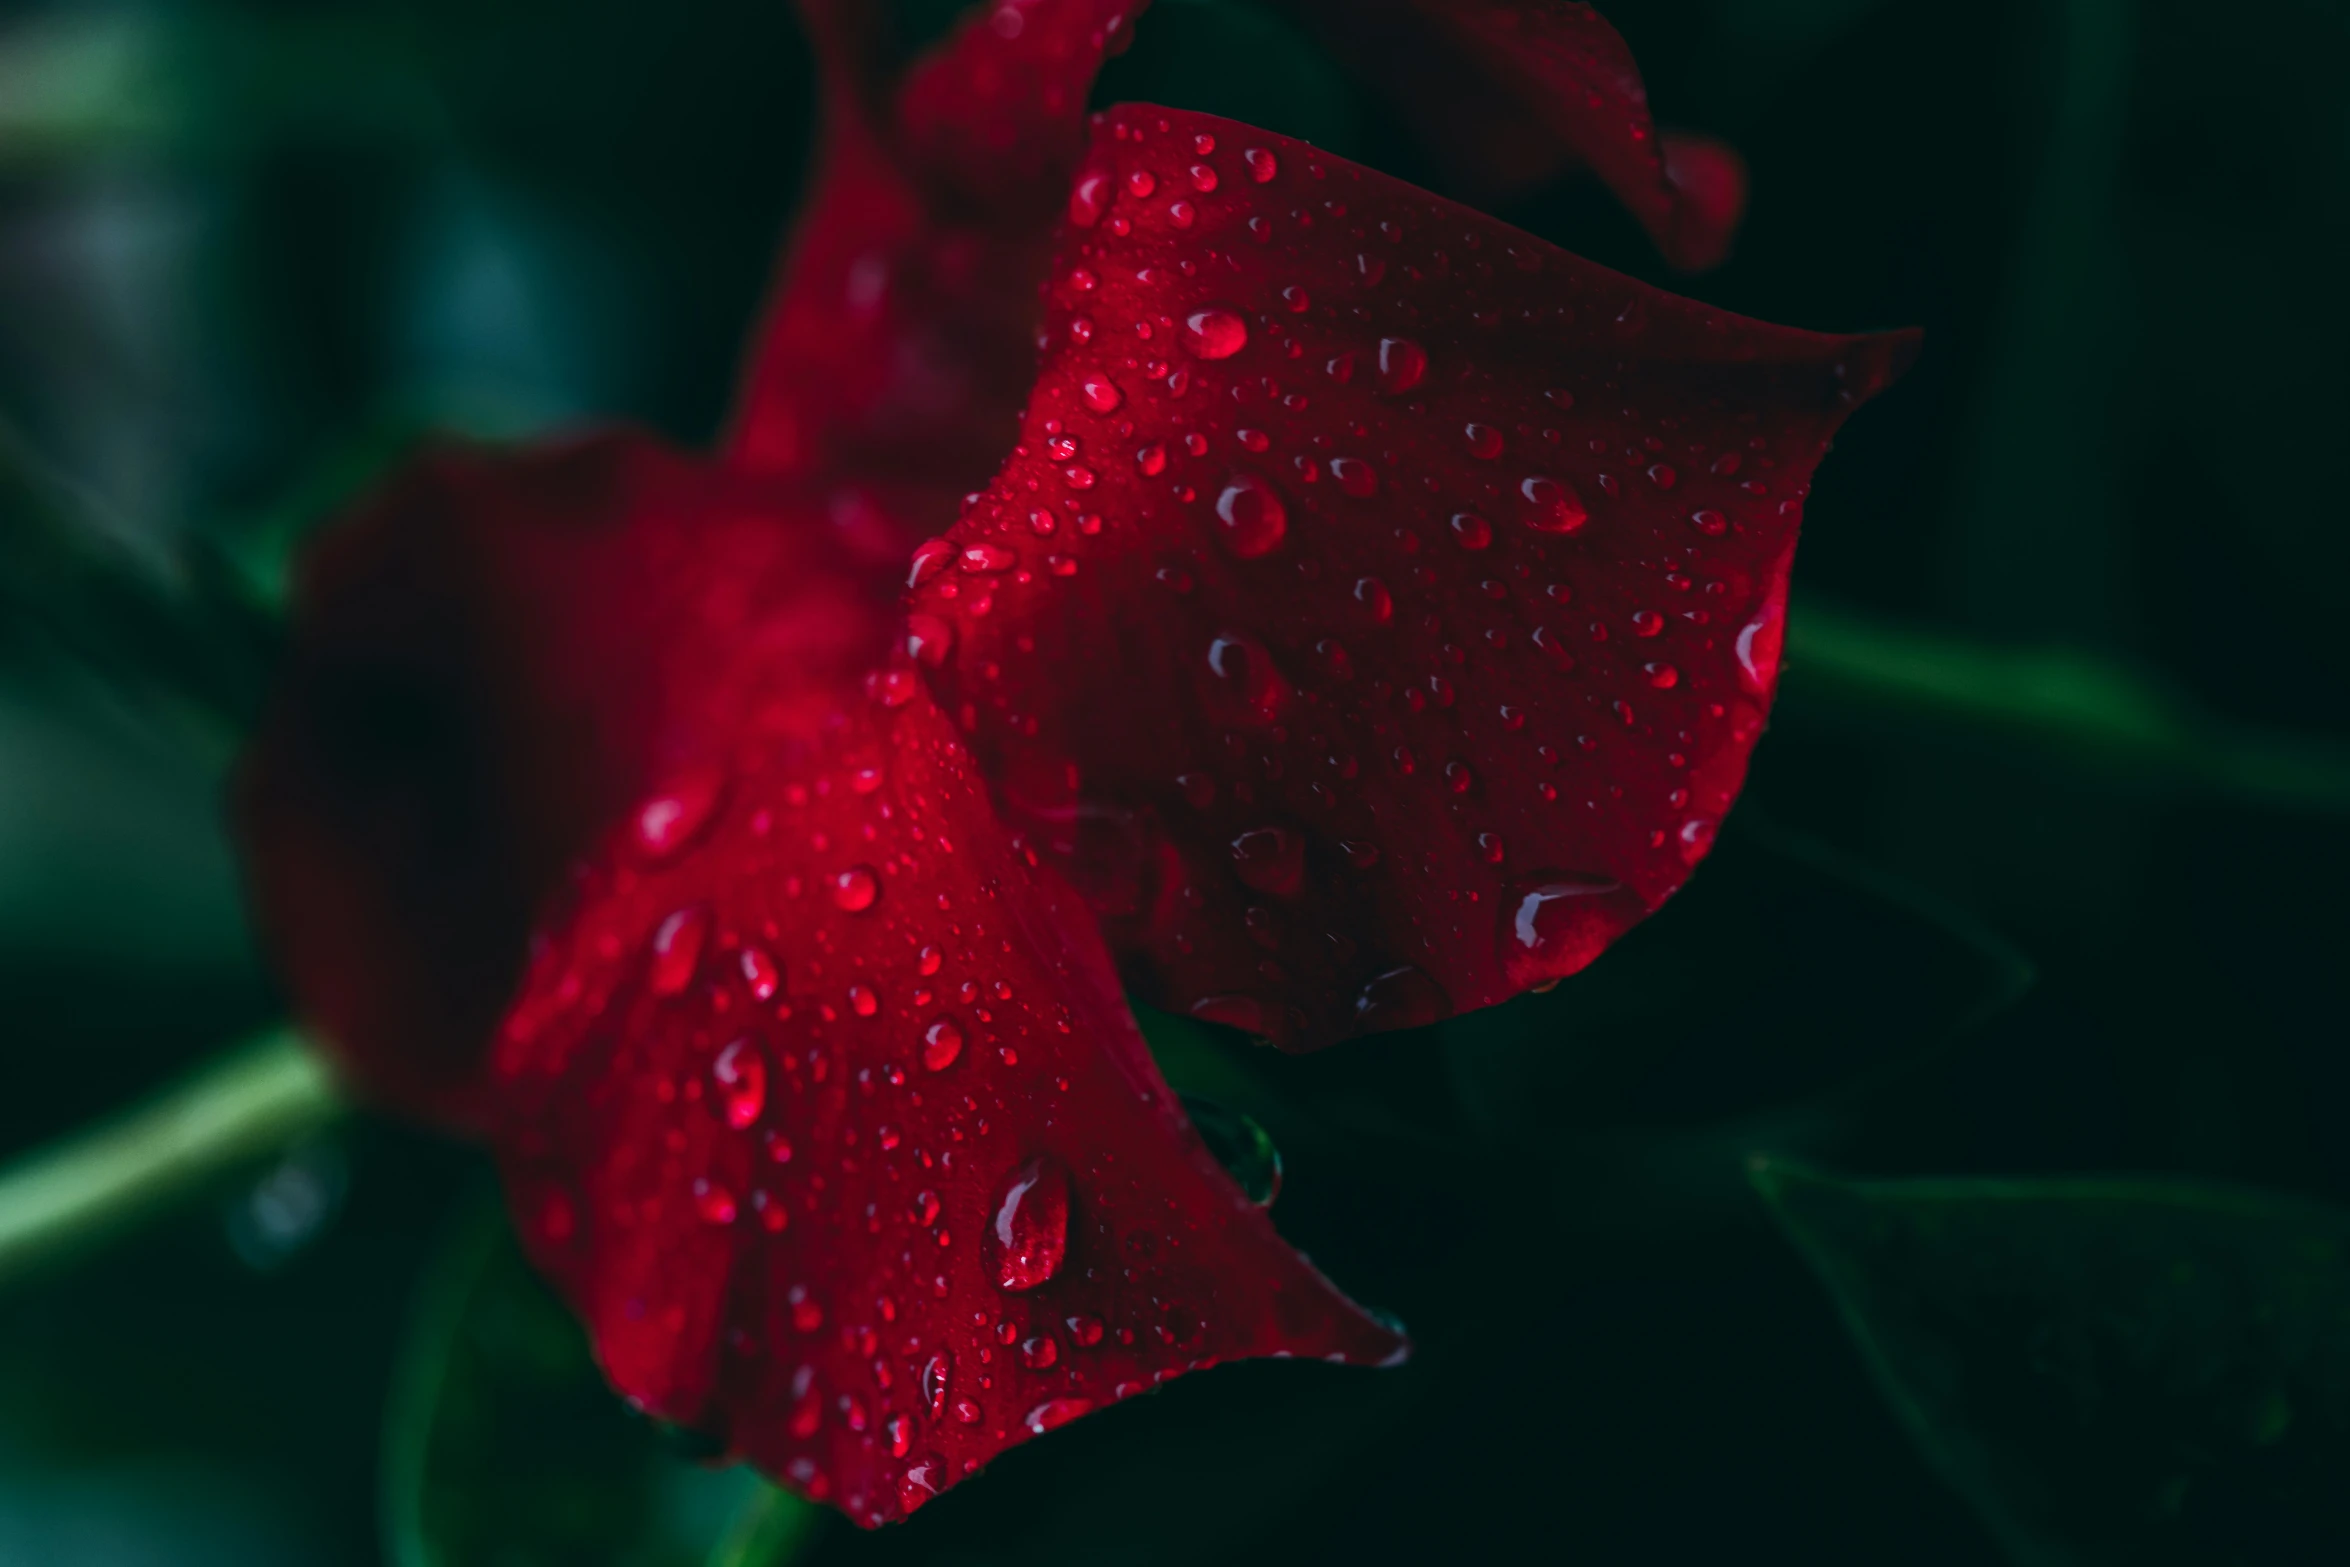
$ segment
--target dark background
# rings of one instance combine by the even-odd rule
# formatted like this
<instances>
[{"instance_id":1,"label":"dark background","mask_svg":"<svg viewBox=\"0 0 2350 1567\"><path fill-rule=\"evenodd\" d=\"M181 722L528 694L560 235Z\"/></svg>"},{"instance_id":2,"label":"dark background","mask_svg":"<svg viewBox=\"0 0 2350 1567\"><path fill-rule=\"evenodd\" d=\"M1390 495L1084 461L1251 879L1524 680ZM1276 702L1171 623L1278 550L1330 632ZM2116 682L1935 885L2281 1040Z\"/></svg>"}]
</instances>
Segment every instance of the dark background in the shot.
<instances>
[{"instance_id":1,"label":"dark background","mask_svg":"<svg viewBox=\"0 0 2350 1567\"><path fill-rule=\"evenodd\" d=\"M2212 787L2193 756L2037 740L2016 725L1875 696L1804 662L1806 610L1882 629L2081 655L2242 734L2350 745L2350 92L2350 12L2318 0L2074 0L1948 6L1873 0L1617 0L1661 121L1728 137L1752 164L1752 212L1729 265L1676 282L1600 191L1569 179L1513 201L1502 215L1589 256L1743 312L1825 330L1923 325L1918 369L1847 429L1808 507L1786 702L1753 772L1747 837L1623 953L1507 1021L1272 1070L1296 1115L1282 1225L1355 1293L1399 1309L1423 1345L1412 1370L1381 1379L1277 1365L1220 1370L1021 1453L901 1531L819 1538L824 1561L1571 1560L1988 1563L1995 1548L1882 1408L1823 1293L1735 1176L1740 1153L1785 1145L1871 1174L2173 1170L2347 1200L2350 798L2318 786L2287 802ZM0 5L0 417L130 538L204 534L267 582L319 510L425 425L520 434L586 415L630 414L691 442L710 435L804 167L811 104L806 54L784 0L164 0ZM410 1298L478 1169L470 1152L362 1121L121 1247L0 1299L0 1564L347 1563L379 1558L377 1436ZM273 1019L215 812L219 772L24 624L0 624L0 1151L59 1134ZM1240 0L1160 0L1102 90L1230 113L1442 188L1405 131L1284 23ZM1871 897L1941 931L1999 931L2039 972L2029 996L1981 1021L1997 991L1861 909ZM1439 1129L1390 1124L1429 1098L1447 1103Z\"/></svg>"}]
</instances>

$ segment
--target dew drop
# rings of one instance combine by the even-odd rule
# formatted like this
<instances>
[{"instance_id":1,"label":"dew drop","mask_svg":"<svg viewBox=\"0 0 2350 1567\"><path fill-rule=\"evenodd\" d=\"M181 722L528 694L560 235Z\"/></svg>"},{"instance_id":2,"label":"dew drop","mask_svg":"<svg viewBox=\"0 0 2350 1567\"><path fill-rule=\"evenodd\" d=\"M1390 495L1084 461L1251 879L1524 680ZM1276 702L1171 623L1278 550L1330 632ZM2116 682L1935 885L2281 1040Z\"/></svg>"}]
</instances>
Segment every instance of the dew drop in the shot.
<instances>
[{"instance_id":1,"label":"dew drop","mask_svg":"<svg viewBox=\"0 0 2350 1567\"><path fill-rule=\"evenodd\" d=\"M1112 203L1115 193L1112 174L1107 170L1095 169L1081 175L1073 188L1069 205L1069 218L1072 223L1081 228L1090 228L1096 225Z\"/></svg>"},{"instance_id":2,"label":"dew drop","mask_svg":"<svg viewBox=\"0 0 2350 1567\"><path fill-rule=\"evenodd\" d=\"M1332 458L1328 467L1341 492L1355 498L1368 498L1374 495L1378 488L1377 472L1369 463L1351 456L1341 456Z\"/></svg>"},{"instance_id":3,"label":"dew drop","mask_svg":"<svg viewBox=\"0 0 2350 1567\"><path fill-rule=\"evenodd\" d=\"M1250 474L1237 474L1227 481L1214 507L1221 526L1220 539L1227 551L1241 559L1257 559L1279 547L1286 533L1287 511L1279 493L1267 482Z\"/></svg>"},{"instance_id":4,"label":"dew drop","mask_svg":"<svg viewBox=\"0 0 2350 1567\"><path fill-rule=\"evenodd\" d=\"M1489 521L1478 513L1466 511L1453 514L1450 520L1450 530L1461 547L1472 550L1483 550L1491 543L1492 531Z\"/></svg>"},{"instance_id":5,"label":"dew drop","mask_svg":"<svg viewBox=\"0 0 2350 1567\"><path fill-rule=\"evenodd\" d=\"M1095 371L1083 376L1080 382L1080 395L1087 408L1097 414L1106 415L1115 411L1123 404L1123 393L1116 383L1106 376Z\"/></svg>"},{"instance_id":6,"label":"dew drop","mask_svg":"<svg viewBox=\"0 0 2350 1567\"><path fill-rule=\"evenodd\" d=\"M667 998L686 991L697 971L711 915L707 904L696 904L671 913L656 930L650 942L651 957L648 981L652 994Z\"/></svg>"},{"instance_id":7,"label":"dew drop","mask_svg":"<svg viewBox=\"0 0 2350 1567\"><path fill-rule=\"evenodd\" d=\"M954 558L957 552L955 546L945 538L932 538L919 545L912 554L907 581L908 588L917 588L933 578Z\"/></svg>"},{"instance_id":8,"label":"dew drop","mask_svg":"<svg viewBox=\"0 0 2350 1567\"><path fill-rule=\"evenodd\" d=\"M1366 984L1356 997L1356 1023L1363 1032L1376 1032L1426 1026L1452 1014L1452 1005L1442 986L1417 966L1401 966L1384 972Z\"/></svg>"},{"instance_id":9,"label":"dew drop","mask_svg":"<svg viewBox=\"0 0 2350 1567\"><path fill-rule=\"evenodd\" d=\"M1081 1348L1090 1348L1102 1343L1105 1331L1101 1318L1090 1313L1078 1313L1065 1318L1065 1325L1073 1342Z\"/></svg>"},{"instance_id":10,"label":"dew drop","mask_svg":"<svg viewBox=\"0 0 2350 1567\"><path fill-rule=\"evenodd\" d=\"M905 1513L912 1513L942 1492L953 1481L947 1459L935 1454L927 1454L906 1467L896 1484L899 1505Z\"/></svg>"},{"instance_id":11,"label":"dew drop","mask_svg":"<svg viewBox=\"0 0 2350 1567\"><path fill-rule=\"evenodd\" d=\"M725 776L714 770L697 770L674 779L639 805L632 820L632 840L639 857L650 863L665 860L688 846L711 820L725 788Z\"/></svg>"},{"instance_id":12,"label":"dew drop","mask_svg":"<svg viewBox=\"0 0 2350 1567\"><path fill-rule=\"evenodd\" d=\"M837 907L851 913L863 912L873 907L879 896L880 888L878 876L871 866L858 864L837 873L832 879L832 899Z\"/></svg>"},{"instance_id":13,"label":"dew drop","mask_svg":"<svg viewBox=\"0 0 2350 1567\"><path fill-rule=\"evenodd\" d=\"M1242 833L1232 840L1231 849L1236 874L1245 885L1271 896L1285 898L1295 897L1304 887L1305 847L1300 835L1281 827L1265 827Z\"/></svg>"},{"instance_id":14,"label":"dew drop","mask_svg":"<svg viewBox=\"0 0 2350 1567\"><path fill-rule=\"evenodd\" d=\"M1503 929L1500 942L1505 970L1514 985L1525 987L1552 982L1582 969L1600 954L1622 922L1609 900L1623 889L1618 880L1593 873L1545 873L1518 883L1515 892L1502 900Z\"/></svg>"},{"instance_id":15,"label":"dew drop","mask_svg":"<svg viewBox=\"0 0 2350 1567\"><path fill-rule=\"evenodd\" d=\"M965 1041L963 1030L953 1017L942 1015L931 1022L924 1031L921 1059L926 1069L934 1073L946 1070L960 1057Z\"/></svg>"},{"instance_id":16,"label":"dew drop","mask_svg":"<svg viewBox=\"0 0 2350 1567\"><path fill-rule=\"evenodd\" d=\"M1362 577L1354 585L1354 597L1375 623L1386 624L1392 619L1394 607L1392 595L1383 583L1377 577Z\"/></svg>"},{"instance_id":17,"label":"dew drop","mask_svg":"<svg viewBox=\"0 0 2350 1567\"><path fill-rule=\"evenodd\" d=\"M863 984L849 986L848 999L853 1013L858 1017L867 1018L875 1016L879 1007L878 996L874 990Z\"/></svg>"},{"instance_id":18,"label":"dew drop","mask_svg":"<svg viewBox=\"0 0 2350 1567\"><path fill-rule=\"evenodd\" d=\"M1056 1365L1060 1358L1058 1342L1048 1334L1040 1334L1024 1339L1019 1346L1020 1359L1026 1368L1033 1371L1045 1371Z\"/></svg>"},{"instance_id":19,"label":"dew drop","mask_svg":"<svg viewBox=\"0 0 2350 1567\"><path fill-rule=\"evenodd\" d=\"M905 623L905 645L908 653L921 664L933 668L943 666L953 646L954 634L951 624L937 617L919 613L907 615Z\"/></svg>"},{"instance_id":20,"label":"dew drop","mask_svg":"<svg viewBox=\"0 0 2350 1567\"><path fill-rule=\"evenodd\" d=\"M1277 156L1267 149L1251 147L1245 150L1243 156L1253 182L1260 184L1268 183L1277 176L1279 166Z\"/></svg>"},{"instance_id":21,"label":"dew drop","mask_svg":"<svg viewBox=\"0 0 2350 1567\"><path fill-rule=\"evenodd\" d=\"M1502 433L1498 428L1482 423L1471 422L1465 426L1464 433L1471 457L1488 461L1498 459L1504 450L1505 441Z\"/></svg>"},{"instance_id":22,"label":"dew drop","mask_svg":"<svg viewBox=\"0 0 2350 1567\"><path fill-rule=\"evenodd\" d=\"M1248 328L1243 318L1234 311L1220 307L1207 307L1193 312L1184 319L1181 335L1182 346L1196 358L1212 361L1227 359L1239 353L1248 341Z\"/></svg>"},{"instance_id":23,"label":"dew drop","mask_svg":"<svg viewBox=\"0 0 2350 1567\"><path fill-rule=\"evenodd\" d=\"M1571 533L1583 527L1589 514L1579 495L1566 482L1544 475L1531 475L1522 482L1519 491L1531 509L1526 520L1537 531L1556 533Z\"/></svg>"},{"instance_id":24,"label":"dew drop","mask_svg":"<svg viewBox=\"0 0 2350 1567\"><path fill-rule=\"evenodd\" d=\"M693 1182L692 1191L696 1212L707 1223L720 1226L733 1224L737 1216L737 1206L733 1197L724 1186L704 1178L698 1178Z\"/></svg>"},{"instance_id":25,"label":"dew drop","mask_svg":"<svg viewBox=\"0 0 2350 1567\"><path fill-rule=\"evenodd\" d=\"M712 1077L717 1086L724 1116L729 1128L745 1130L757 1121L766 1103L767 1077L766 1065L756 1045L749 1038L738 1038L723 1048L713 1060Z\"/></svg>"},{"instance_id":26,"label":"dew drop","mask_svg":"<svg viewBox=\"0 0 2350 1567\"><path fill-rule=\"evenodd\" d=\"M952 1361L949 1352L942 1350L931 1355L922 1368L919 1379L919 1392L930 1415L935 1419L943 1410L949 1393Z\"/></svg>"},{"instance_id":27,"label":"dew drop","mask_svg":"<svg viewBox=\"0 0 2350 1567\"><path fill-rule=\"evenodd\" d=\"M761 947L747 946L739 954L739 967L747 988L755 1000L763 1002L772 998L780 986L780 971L772 958Z\"/></svg>"},{"instance_id":28,"label":"dew drop","mask_svg":"<svg viewBox=\"0 0 2350 1567\"><path fill-rule=\"evenodd\" d=\"M1084 1397L1061 1397L1044 1401L1030 1410L1024 1418L1024 1424L1031 1433L1040 1435L1067 1423L1090 1411L1094 1406L1092 1400Z\"/></svg>"},{"instance_id":29,"label":"dew drop","mask_svg":"<svg viewBox=\"0 0 2350 1567\"><path fill-rule=\"evenodd\" d=\"M1389 395L1400 395L1418 386L1424 378L1428 361L1424 348L1413 339L1401 337L1383 338L1378 346L1377 361L1380 391Z\"/></svg>"},{"instance_id":30,"label":"dew drop","mask_svg":"<svg viewBox=\"0 0 2350 1567\"><path fill-rule=\"evenodd\" d=\"M1066 1256L1070 1195L1068 1175L1059 1163L1042 1154L1016 1169L1001 1187L991 1207L990 1237L994 1245L995 1280L1000 1288L1014 1293L1038 1288L1056 1275Z\"/></svg>"}]
</instances>

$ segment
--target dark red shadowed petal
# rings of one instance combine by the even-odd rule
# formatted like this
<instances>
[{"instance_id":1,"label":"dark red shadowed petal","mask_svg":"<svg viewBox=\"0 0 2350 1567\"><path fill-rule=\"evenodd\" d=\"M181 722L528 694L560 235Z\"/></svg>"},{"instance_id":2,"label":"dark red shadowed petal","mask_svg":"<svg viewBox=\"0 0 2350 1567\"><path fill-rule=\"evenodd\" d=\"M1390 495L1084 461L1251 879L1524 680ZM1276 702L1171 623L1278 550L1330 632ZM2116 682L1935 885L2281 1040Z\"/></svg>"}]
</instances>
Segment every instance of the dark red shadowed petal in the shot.
<instances>
[{"instance_id":1,"label":"dark red shadowed petal","mask_svg":"<svg viewBox=\"0 0 2350 1567\"><path fill-rule=\"evenodd\" d=\"M694 463L647 438L618 432L510 454L453 445L427 450L322 537L302 566L286 669L240 773L237 813L257 916L297 1004L381 1102L460 1124L479 1120L477 1069L521 972L530 921L565 867L659 770L687 767L709 732L729 733L762 706L791 702L799 681L836 682L874 657L889 623L821 529L776 525L802 505L787 492Z\"/></svg>"},{"instance_id":2,"label":"dark red shadowed petal","mask_svg":"<svg viewBox=\"0 0 2350 1567\"><path fill-rule=\"evenodd\" d=\"M810 476L836 488L893 487L881 516L906 518L914 530L893 542L898 549L946 525L962 495L987 480L1011 442L1035 365L1036 290L1045 273L1051 229L1084 146L1084 97L1104 55L1122 46L1145 0L1025 0L982 7L891 88L875 79L872 7L836 0L803 3L817 46L825 107L820 170L749 363L728 458L748 470Z\"/></svg>"},{"instance_id":3,"label":"dark red shadowed petal","mask_svg":"<svg viewBox=\"0 0 2350 1567\"><path fill-rule=\"evenodd\" d=\"M1048 359L1016 454L919 572L912 614L941 704L966 729L1006 804L1104 910L1147 998L1300 1045L1425 1021L1573 973L1684 882L1738 789L1775 685L1782 605L1803 495L1832 430L1908 361L1915 336L1827 337L1748 321L1642 286L1457 206L1279 137L1195 114L1131 107L1105 117L1088 170L1122 193L1107 215L1068 230L1050 293ZM1218 171L1212 193L1184 177L1201 161Z\"/></svg>"},{"instance_id":4,"label":"dark red shadowed petal","mask_svg":"<svg viewBox=\"0 0 2350 1567\"><path fill-rule=\"evenodd\" d=\"M1013 1444L1191 1368L1249 1356L1300 1355L1380 1364L1403 1347L1288 1248L1189 1130L1127 1013L1088 909L1002 830L966 753L911 672L898 671L818 734L789 727L747 743L723 795L682 845L651 853L625 828L584 884L577 913L543 950L500 1043L501 1148L520 1228L532 1253L583 1315L614 1384L651 1413L704 1431L774 1475L870 1526L907 1513Z\"/></svg>"},{"instance_id":5,"label":"dark red shadowed petal","mask_svg":"<svg viewBox=\"0 0 2350 1567\"><path fill-rule=\"evenodd\" d=\"M1734 152L1705 138L1658 137L1650 117L1646 87L1623 39L1591 6L1563 0L1289 0L1291 7L1320 24L1332 50L1404 106L1449 165L1475 193L1500 194L1552 176L1576 161L1588 166L1638 218L1673 267L1702 271L1724 259L1745 203L1745 173Z\"/></svg>"}]
</instances>

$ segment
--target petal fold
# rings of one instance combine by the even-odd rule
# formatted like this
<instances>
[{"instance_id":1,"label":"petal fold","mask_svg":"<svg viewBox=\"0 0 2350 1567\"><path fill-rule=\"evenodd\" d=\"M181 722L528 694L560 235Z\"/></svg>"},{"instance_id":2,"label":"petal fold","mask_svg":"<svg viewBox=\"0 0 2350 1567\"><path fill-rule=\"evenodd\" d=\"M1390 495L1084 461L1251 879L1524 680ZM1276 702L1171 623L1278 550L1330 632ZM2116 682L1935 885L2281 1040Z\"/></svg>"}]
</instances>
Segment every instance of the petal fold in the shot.
<instances>
[{"instance_id":1,"label":"petal fold","mask_svg":"<svg viewBox=\"0 0 2350 1567\"><path fill-rule=\"evenodd\" d=\"M319 537L300 569L286 668L239 773L236 812L256 914L296 1003L379 1101L464 1125L480 1121L478 1066L521 971L531 920L564 871L659 767L679 765L740 724L743 709L791 699L804 679L827 686L864 667L886 640L887 615L824 529L775 525L809 507L795 492L718 471L638 434L617 431L509 453L453 444L428 448Z\"/></svg>"},{"instance_id":2,"label":"petal fold","mask_svg":"<svg viewBox=\"0 0 2350 1567\"><path fill-rule=\"evenodd\" d=\"M1638 219L1676 270L1702 272L1724 260L1745 204L1745 167L1732 151L1705 138L1658 137L1644 83L1625 41L1594 7L1569 0L1289 0L1308 22L1318 23L1331 49L1405 108L1450 167L1478 193L1500 194L1551 177L1574 162L1587 166ZM1676 157L1676 141L1700 150Z\"/></svg>"},{"instance_id":3,"label":"petal fold","mask_svg":"<svg viewBox=\"0 0 2350 1567\"><path fill-rule=\"evenodd\" d=\"M1131 106L1105 116L1081 182L1112 194L1071 220L1049 290L1047 360L1015 455L947 536L914 557L913 648L1017 820L1095 902L1145 999L1304 1047L1487 1004L1574 972L1684 882L1738 789L1775 685L1785 587L1803 499L1831 432L1908 361L1913 336L1830 337L1749 321L1642 286L1465 209L1288 140L1202 115Z\"/></svg>"},{"instance_id":4,"label":"petal fold","mask_svg":"<svg viewBox=\"0 0 2350 1567\"><path fill-rule=\"evenodd\" d=\"M498 1046L499 1144L524 1242L586 1320L608 1375L642 1409L704 1432L784 1481L871 1526L908 1513L1010 1446L1188 1370L1244 1356L1295 1355L1381 1364L1403 1347L1286 1246L1189 1129L1128 1014L1089 909L1002 830L966 751L911 673L900 670L818 726L788 724L746 735L716 793L696 774L658 784L584 877L575 913L544 946ZM678 823L648 844L642 822Z\"/></svg>"}]
</instances>

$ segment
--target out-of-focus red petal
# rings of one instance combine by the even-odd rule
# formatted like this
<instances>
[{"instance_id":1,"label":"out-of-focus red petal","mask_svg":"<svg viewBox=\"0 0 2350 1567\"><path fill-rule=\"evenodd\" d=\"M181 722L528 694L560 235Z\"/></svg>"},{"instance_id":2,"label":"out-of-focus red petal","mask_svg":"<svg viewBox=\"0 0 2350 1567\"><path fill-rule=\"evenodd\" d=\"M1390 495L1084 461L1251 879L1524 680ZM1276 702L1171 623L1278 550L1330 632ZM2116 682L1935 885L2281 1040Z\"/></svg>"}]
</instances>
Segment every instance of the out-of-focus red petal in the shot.
<instances>
[{"instance_id":1,"label":"out-of-focus red petal","mask_svg":"<svg viewBox=\"0 0 2350 1567\"><path fill-rule=\"evenodd\" d=\"M1575 161L1587 165L1638 218L1672 266L1685 271L1701 271L1723 260L1745 204L1744 164L1713 142L1701 170L1681 167L1669 135L1660 149L1642 78L1623 39L1592 6L1567 0L1288 0L1311 21L1320 23L1332 50L1404 106L1450 166L1475 191L1499 193L1547 178Z\"/></svg>"},{"instance_id":2,"label":"out-of-focus red petal","mask_svg":"<svg viewBox=\"0 0 2350 1567\"><path fill-rule=\"evenodd\" d=\"M1775 684L1785 586L1803 498L1831 431L1907 362L1914 336L1829 337L1748 321L1632 282L1468 210L1282 138L1202 115L1135 107L1105 117L1085 176L1116 196L1071 223L1050 289L1048 358L1015 456L946 538L916 553L912 645L1006 801L1106 914L1147 998L1300 1045L1428 1020L1573 973L1684 882L1738 789Z\"/></svg>"},{"instance_id":3,"label":"out-of-focus red petal","mask_svg":"<svg viewBox=\"0 0 2350 1567\"><path fill-rule=\"evenodd\" d=\"M817 46L825 109L818 177L753 349L729 444L731 461L752 471L809 476L837 486L890 483L898 494L883 515L908 517L916 529L900 545L947 525L962 494L987 480L1011 442L1036 363L1035 320L1053 224L1084 146L1085 95L1104 55L1123 45L1142 0L1008 0L981 8L892 86L876 80L871 7L833 0L803 3Z\"/></svg>"},{"instance_id":4,"label":"out-of-focus red petal","mask_svg":"<svg viewBox=\"0 0 2350 1567\"><path fill-rule=\"evenodd\" d=\"M525 1243L582 1314L614 1384L652 1414L701 1429L801 1491L872 1525L907 1513L1013 1444L1187 1370L1242 1356L1295 1355L1383 1363L1402 1347L1284 1244L1191 1132L1133 1026L1088 908L1000 826L968 755L912 673L900 669L826 725L780 722L746 738L715 793L703 772L658 782L583 882L576 913L541 951L497 1053L502 1154Z\"/></svg>"},{"instance_id":5,"label":"out-of-focus red petal","mask_svg":"<svg viewBox=\"0 0 2350 1567\"><path fill-rule=\"evenodd\" d=\"M800 701L803 680L826 686L863 667L885 641L888 619L825 529L776 524L806 507L792 492L690 461L644 436L617 432L508 454L455 445L426 450L321 537L302 566L286 668L239 777L238 816L255 912L297 1004L382 1102L461 1123L479 1120L477 1069L520 974L531 919L565 867L658 770L678 767L761 707Z\"/></svg>"}]
</instances>

